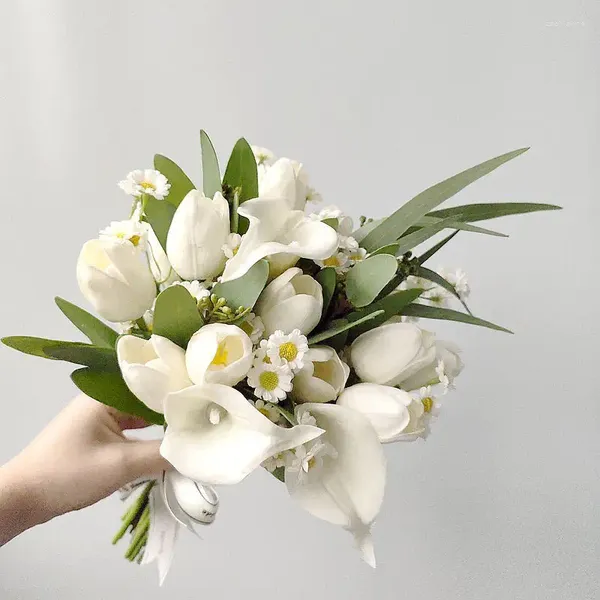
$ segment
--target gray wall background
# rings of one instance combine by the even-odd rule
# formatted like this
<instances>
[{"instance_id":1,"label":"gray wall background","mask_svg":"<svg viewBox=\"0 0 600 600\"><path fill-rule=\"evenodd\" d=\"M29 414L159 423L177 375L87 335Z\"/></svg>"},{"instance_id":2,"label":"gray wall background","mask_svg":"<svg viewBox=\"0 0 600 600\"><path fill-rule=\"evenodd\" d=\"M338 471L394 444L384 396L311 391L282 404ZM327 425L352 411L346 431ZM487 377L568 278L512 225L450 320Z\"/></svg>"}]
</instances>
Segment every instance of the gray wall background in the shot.
<instances>
[{"instance_id":1,"label":"gray wall background","mask_svg":"<svg viewBox=\"0 0 600 600\"><path fill-rule=\"evenodd\" d=\"M494 226L511 235L509 241L461 233L440 259L440 264L463 267L473 280L472 308L480 315L513 328L518 335L510 336L458 325L435 326L436 331L462 345L467 368L428 442L389 447L389 485L385 504L375 531L379 568L374 573L360 562L347 534L296 509L277 482L260 471L235 488L222 490L222 514L202 543L184 534L166 587L158 589L153 569L131 567L109 543L122 508L115 498L27 533L0 550L0 595L4 600L139 598L260 598L495 599L592 599L600 594L598 569L600 413L598 398L598 188L598 47L600 15L594 0L367 2L120 1L88 2L16 0L3 2L0 72L0 155L2 291L0 333L73 337L73 330L52 303L56 294L82 303L73 268L81 244L111 220L125 218L129 204L115 184L128 170L150 165L154 151L173 157L192 175L199 175L198 128L207 128L224 159L238 135L304 162L327 202L339 204L354 214L384 215L425 187L476 163L516 147L531 145L533 150L462 193L457 201L541 201L564 205L565 211L497 221ZM3 393L0 462L16 454L74 394L67 368L0 349Z\"/></svg>"}]
</instances>

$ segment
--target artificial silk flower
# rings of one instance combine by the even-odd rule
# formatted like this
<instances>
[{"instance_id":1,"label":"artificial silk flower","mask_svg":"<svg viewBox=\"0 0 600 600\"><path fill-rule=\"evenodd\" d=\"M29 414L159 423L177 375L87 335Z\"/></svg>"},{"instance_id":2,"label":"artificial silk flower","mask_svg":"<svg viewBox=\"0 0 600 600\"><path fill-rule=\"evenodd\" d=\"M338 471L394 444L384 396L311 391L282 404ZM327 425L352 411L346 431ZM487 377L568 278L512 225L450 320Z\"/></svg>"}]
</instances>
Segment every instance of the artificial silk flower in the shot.
<instances>
[{"instance_id":1,"label":"artificial silk flower","mask_svg":"<svg viewBox=\"0 0 600 600\"><path fill-rule=\"evenodd\" d=\"M266 335L270 335L279 330L288 332L297 329L304 335L310 333L319 322L321 318L323 303L323 297L321 285L312 277L303 273L302 269L294 267L287 270L268 284L260 296L254 310L261 318L265 326Z\"/></svg>"},{"instance_id":2,"label":"artificial silk flower","mask_svg":"<svg viewBox=\"0 0 600 600\"><path fill-rule=\"evenodd\" d=\"M292 396L296 402L324 403L334 401L343 390L350 372L348 365L341 360L335 350L327 346L312 346L306 354L304 368L295 375Z\"/></svg>"},{"instance_id":3,"label":"artificial silk flower","mask_svg":"<svg viewBox=\"0 0 600 600\"><path fill-rule=\"evenodd\" d=\"M181 281L175 282L171 285L179 285L185 288L196 301L199 302L204 299L210 297L211 293L205 282L201 282L197 280L192 281Z\"/></svg>"},{"instance_id":4,"label":"artificial silk flower","mask_svg":"<svg viewBox=\"0 0 600 600\"><path fill-rule=\"evenodd\" d=\"M185 197L174 214L167 238L166 248L169 261L179 276L187 280L210 279L220 274L226 261L223 247L229 237L229 205L220 192L216 193L213 199L208 198L199 190L192 190Z\"/></svg>"},{"instance_id":5,"label":"artificial silk flower","mask_svg":"<svg viewBox=\"0 0 600 600\"><path fill-rule=\"evenodd\" d=\"M303 359L308 350L308 343L307 338L303 335L299 329L294 329L291 333L287 334L280 330L274 332L267 341L267 355L273 365L286 365L294 372L301 370L304 365Z\"/></svg>"},{"instance_id":6,"label":"artificial silk flower","mask_svg":"<svg viewBox=\"0 0 600 600\"><path fill-rule=\"evenodd\" d=\"M331 255L337 247L337 234L332 228L325 224L308 219L301 210L292 210L285 198L259 198L243 202L237 213L249 219L249 227L243 238L236 255L227 262L223 275L223 282L241 277L258 261L268 256L282 254L290 256L321 260Z\"/></svg>"},{"instance_id":7,"label":"artificial silk flower","mask_svg":"<svg viewBox=\"0 0 600 600\"><path fill-rule=\"evenodd\" d=\"M354 228L352 218L344 213L340 208L334 205L329 205L320 210L318 213L312 213L308 216L312 219L320 221L329 220L333 219L337 220L337 225L336 230L340 236L350 236Z\"/></svg>"},{"instance_id":8,"label":"artificial silk flower","mask_svg":"<svg viewBox=\"0 0 600 600\"><path fill-rule=\"evenodd\" d=\"M203 327L193 335L188 344L186 354L186 363L188 372L191 379L195 384L216 383L233 386L245 378L253 362L252 342L246 333L240 328L234 325L214 323Z\"/></svg>"},{"instance_id":9,"label":"artificial silk flower","mask_svg":"<svg viewBox=\"0 0 600 600\"><path fill-rule=\"evenodd\" d=\"M274 423L278 423L282 420L281 414L274 405L273 403L267 402L261 399L257 399L254 404L255 408L260 412L266 417Z\"/></svg>"},{"instance_id":10,"label":"artificial silk flower","mask_svg":"<svg viewBox=\"0 0 600 600\"><path fill-rule=\"evenodd\" d=\"M408 323L388 323L375 328L360 335L352 344L350 351L351 362L359 378L364 382L393 386L399 385L416 373L435 362L436 351L434 334L421 329L415 325Z\"/></svg>"},{"instance_id":11,"label":"artificial silk flower","mask_svg":"<svg viewBox=\"0 0 600 600\"><path fill-rule=\"evenodd\" d=\"M290 459L291 451L284 451L266 459L262 464L263 468L272 473L277 469L285 467L288 463Z\"/></svg>"},{"instance_id":12,"label":"artificial silk flower","mask_svg":"<svg viewBox=\"0 0 600 600\"><path fill-rule=\"evenodd\" d=\"M266 172L260 181L259 194L260 198L284 198L291 210L299 210L304 211L307 199L308 183L306 172L301 164L286 158L281 158L274 163Z\"/></svg>"},{"instance_id":13,"label":"artificial silk flower","mask_svg":"<svg viewBox=\"0 0 600 600\"><path fill-rule=\"evenodd\" d=\"M460 349L455 343L440 340L435 342L435 359L414 374L402 381L401 387L406 390L417 390L425 386L440 383L446 388L450 387L456 377L462 372L464 365L460 357Z\"/></svg>"},{"instance_id":14,"label":"artificial silk flower","mask_svg":"<svg viewBox=\"0 0 600 600\"><path fill-rule=\"evenodd\" d=\"M134 395L154 411L162 413L164 401L168 394L183 389L192 385L187 373L185 362L185 353L183 349L164 337L153 335L147 340L131 335L126 335L119 338L116 348L119 365L125 382Z\"/></svg>"},{"instance_id":15,"label":"artificial silk flower","mask_svg":"<svg viewBox=\"0 0 600 600\"><path fill-rule=\"evenodd\" d=\"M386 443L397 441L404 434L411 423L415 430L415 422L419 421L423 411L419 414L411 414L410 408L413 403L417 405L421 403L413 398L409 393L394 387L368 383L360 383L345 389L337 400L337 404L358 411L368 419L376 431L381 442ZM421 410L417 407L417 413Z\"/></svg>"},{"instance_id":16,"label":"artificial silk flower","mask_svg":"<svg viewBox=\"0 0 600 600\"><path fill-rule=\"evenodd\" d=\"M307 481L308 473L313 469L313 474L323 467L324 458L328 456L333 459L337 458L337 452L332 445L319 439L317 439L297 447L291 452L289 457L285 464L288 468L289 486L293 487L301 485ZM296 472L296 480L290 475Z\"/></svg>"},{"instance_id":17,"label":"artificial silk flower","mask_svg":"<svg viewBox=\"0 0 600 600\"><path fill-rule=\"evenodd\" d=\"M150 195L159 200L163 200L168 194L171 186L166 177L156 170L148 169L143 170L134 170L127 175L125 180L120 181L118 185L125 193L134 197L139 197L145 194Z\"/></svg>"},{"instance_id":18,"label":"artificial silk flower","mask_svg":"<svg viewBox=\"0 0 600 600\"><path fill-rule=\"evenodd\" d=\"M333 267L337 273L342 274L347 272L352 265L351 264L349 259L348 254L342 251L338 251L323 260L315 260L316 264L322 268Z\"/></svg>"},{"instance_id":19,"label":"artificial silk flower","mask_svg":"<svg viewBox=\"0 0 600 600\"><path fill-rule=\"evenodd\" d=\"M157 284L161 290L180 279L171 265L164 249L151 226L147 223L141 221L140 225L145 226L148 243L146 249L151 270Z\"/></svg>"},{"instance_id":20,"label":"artificial silk flower","mask_svg":"<svg viewBox=\"0 0 600 600\"><path fill-rule=\"evenodd\" d=\"M274 424L260 412L236 389L221 384L206 384L193 386L169 395L165 402L165 415L168 426L161 447L161 454L183 475L199 482L212 485L236 484L243 479L269 457L307 442L323 434L323 429L302 424L291 428L283 428Z\"/></svg>"},{"instance_id":21,"label":"artificial silk flower","mask_svg":"<svg viewBox=\"0 0 600 600\"><path fill-rule=\"evenodd\" d=\"M147 233L147 229L137 220L129 219L127 220L111 222L109 226L101 230L99 234L100 239L114 240L116 241L129 242L137 247L145 248Z\"/></svg>"},{"instance_id":22,"label":"artificial silk flower","mask_svg":"<svg viewBox=\"0 0 600 600\"><path fill-rule=\"evenodd\" d=\"M277 403L281 400L285 399L287 395L292 389L293 372L286 364L274 365L269 362L260 362L256 361L248 373L248 384L254 389L254 393L256 397L272 403Z\"/></svg>"},{"instance_id":23,"label":"artificial silk flower","mask_svg":"<svg viewBox=\"0 0 600 600\"><path fill-rule=\"evenodd\" d=\"M370 529L380 509L384 495L386 475L385 458L377 434L368 419L358 412L351 409L333 404L302 404L295 409L298 420L307 412L316 419L317 426L326 431L319 440L332 447L334 452L322 453L320 461L307 461L308 470L299 483L297 472L288 466L285 471L285 481L291 496L300 506L316 517L343 527L352 533L364 559L370 566L375 567L375 558Z\"/></svg>"},{"instance_id":24,"label":"artificial silk flower","mask_svg":"<svg viewBox=\"0 0 600 600\"><path fill-rule=\"evenodd\" d=\"M250 338L253 344L258 344L262 338L265 332L265 327L261 318L254 313L250 312L245 318L243 322L238 325Z\"/></svg>"},{"instance_id":25,"label":"artificial silk flower","mask_svg":"<svg viewBox=\"0 0 600 600\"><path fill-rule=\"evenodd\" d=\"M230 233L228 236L226 241L222 248L224 255L229 259L234 257L238 249L241 243L242 237L240 234L234 233Z\"/></svg>"},{"instance_id":26,"label":"artificial silk flower","mask_svg":"<svg viewBox=\"0 0 600 600\"><path fill-rule=\"evenodd\" d=\"M116 240L99 239L86 242L81 250L77 264L77 279L81 292L103 318L113 322L133 321L139 318L153 305L156 295L156 284L148 263L147 255L142 248Z\"/></svg>"}]
</instances>

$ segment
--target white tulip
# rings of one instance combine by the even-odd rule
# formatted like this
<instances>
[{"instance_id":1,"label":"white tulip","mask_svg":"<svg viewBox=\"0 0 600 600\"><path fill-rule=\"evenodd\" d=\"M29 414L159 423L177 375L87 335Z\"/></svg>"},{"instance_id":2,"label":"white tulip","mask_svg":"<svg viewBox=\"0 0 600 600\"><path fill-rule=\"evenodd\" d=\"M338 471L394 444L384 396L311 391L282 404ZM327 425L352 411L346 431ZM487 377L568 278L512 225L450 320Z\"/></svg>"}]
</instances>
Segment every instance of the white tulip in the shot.
<instances>
[{"instance_id":1,"label":"white tulip","mask_svg":"<svg viewBox=\"0 0 600 600\"><path fill-rule=\"evenodd\" d=\"M334 401L343 390L350 372L349 368L332 348L325 346L316 346L309 349L304 358L305 366L294 378L293 383L292 397L298 402L322 403Z\"/></svg>"},{"instance_id":2,"label":"white tulip","mask_svg":"<svg viewBox=\"0 0 600 600\"><path fill-rule=\"evenodd\" d=\"M411 323L388 323L361 334L353 343L350 352L351 363L360 379L365 382L394 386L399 384L435 360L435 340L433 334L423 330Z\"/></svg>"},{"instance_id":3,"label":"white tulip","mask_svg":"<svg viewBox=\"0 0 600 600\"><path fill-rule=\"evenodd\" d=\"M298 477L299 473L291 466L286 467L285 479L290 495L303 508L316 517L345 528L353 534L364 559L370 566L375 567L375 558L370 529L380 509L383 500L386 476L385 457L377 435L367 418L358 412L342 406L327 404L302 404L296 408L296 414L300 422L308 412L316 421L317 426L325 430L325 434L315 443L322 447L330 447L334 449L318 460L308 462L302 477Z\"/></svg>"},{"instance_id":4,"label":"white tulip","mask_svg":"<svg viewBox=\"0 0 600 600\"><path fill-rule=\"evenodd\" d=\"M148 341L133 335L126 335L119 338L117 345L117 353L119 365L125 382L134 395L154 411L162 413L164 401L168 394L192 385L186 370L184 350L166 338L153 334Z\"/></svg>"},{"instance_id":5,"label":"white tulip","mask_svg":"<svg viewBox=\"0 0 600 600\"><path fill-rule=\"evenodd\" d=\"M79 256L77 266L77 280L82 293L102 317L112 322L124 322L138 319L152 306L156 296L156 285L149 266L147 256L143 249L129 242L105 239L85 242Z\"/></svg>"},{"instance_id":6,"label":"white tulip","mask_svg":"<svg viewBox=\"0 0 600 600\"><path fill-rule=\"evenodd\" d=\"M381 442L386 443L397 441L405 434L414 430L423 413L423 406L421 402L416 400L407 392L393 387L368 383L359 383L344 390L337 400L337 404L357 411L367 417L376 431Z\"/></svg>"},{"instance_id":7,"label":"white tulip","mask_svg":"<svg viewBox=\"0 0 600 600\"><path fill-rule=\"evenodd\" d=\"M443 362L443 373L447 381L442 383L450 383L460 374L464 367L464 365L460 357L460 350L455 344L445 341L437 341L435 344L436 353L435 358L431 363L408 378L401 383L402 388L408 390L416 390L422 387L440 382L440 375L439 364Z\"/></svg>"},{"instance_id":8,"label":"white tulip","mask_svg":"<svg viewBox=\"0 0 600 600\"><path fill-rule=\"evenodd\" d=\"M157 284L163 289L175 282L179 281L179 277L171 265L169 261L166 253L159 241L154 231L149 224L145 223L147 234L147 250L150 267L153 275Z\"/></svg>"},{"instance_id":9,"label":"white tulip","mask_svg":"<svg viewBox=\"0 0 600 600\"><path fill-rule=\"evenodd\" d=\"M167 255L171 264L179 276L187 280L196 280L213 278L221 273L226 260L223 250L229 234L229 205L220 192L217 192L212 200L208 198L200 191L192 190L185 197L174 214L167 238Z\"/></svg>"},{"instance_id":10,"label":"white tulip","mask_svg":"<svg viewBox=\"0 0 600 600\"><path fill-rule=\"evenodd\" d=\"M302 164L287 158L281 158L274 163L265 173L261 179L259 192L261 198L284 198L291 210L304 210L307 201L308 185L308 178L305 170Z\"/></svg>"},{"instance_id":11,"label":"white tulip","mask_svg":"<svg viewBox=\"0 0 600 600\"><path fill-rule=\"evenodd\" d=\"M320 321L323 304L323 298L321 285L309 275L304 275L302 269L294 267L289 269L269 283L262 293L255 307L255 313L260 316L264 324L267 336L278 330L288 333L298 328L304 336L312 331Z\"/></svg>"},{"instance_id":12,"label":"white tulip","mask_svg":"<svg viewBox=\"0 0 600 600\"><path fill-rule=\"evenodd\" d=\"M309 425L300 425L290 428L283 428L274 424L251 404L242 393L229 386L217 384L206 384L193 386L169 395L165 403L165 415L168 426L161 447L161 453L181 474L204 484L215 485L235 484L243 479L269 457L312 440L323 434L323 430Z\"/></svg>"},{"instance_id":13,"label":"white tulip","mask_svg":"<svg viewBox=\"0 0 600 600\"><path fill-rule=\"evenodd\" d=\"M233 280L242 276L259 260L274 255L287 255L286 262L291 265L299 257L322 260L332 255L337 248L338 240L334 229L323 223L309 219L302 210L295 210L291 208L286 198L257 198L245 202L238 208L238 213L249 219L249 229L243 237L236 255L227 262L223 275L223 281Z\"/></svg>"},{"instance_id":14,"label":"white tulip","mask_svg":"<svg viewBox=\"0 0 600 600\"><path fill-rule=\"evenodd\" d=\"M186 357L187 370L192 381L196 384L213 383L234 386L246 376L252 365L253 359L253 345L248 335L239 327L232 325L215 323L204 326L192 336L187 346Z\"/></svg>"}]
</instances>

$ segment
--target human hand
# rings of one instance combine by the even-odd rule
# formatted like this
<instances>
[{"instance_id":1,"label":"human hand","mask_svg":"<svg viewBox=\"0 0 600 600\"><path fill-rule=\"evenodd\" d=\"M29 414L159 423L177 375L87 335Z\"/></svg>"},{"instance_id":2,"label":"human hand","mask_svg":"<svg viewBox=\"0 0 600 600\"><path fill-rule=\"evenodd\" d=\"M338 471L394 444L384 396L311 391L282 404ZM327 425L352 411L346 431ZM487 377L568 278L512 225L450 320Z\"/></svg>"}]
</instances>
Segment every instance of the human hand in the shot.
<instances>
[{"instance_id":1,"label":"human hand","mask_svg":"<svg viewBox=\"0 0 600 600\"><path fill-rule=\"evenodd\" d=\"M106 497L127 483L139 477L158 474L171 466L159 454L160 441L136 441L126 438L122 431L146 427L147 423L138 418L125 415L86 396L79 395L16 457L0 469L0 546L26 529L62 514L89 506Z\"/></svg>"}]
</instances>

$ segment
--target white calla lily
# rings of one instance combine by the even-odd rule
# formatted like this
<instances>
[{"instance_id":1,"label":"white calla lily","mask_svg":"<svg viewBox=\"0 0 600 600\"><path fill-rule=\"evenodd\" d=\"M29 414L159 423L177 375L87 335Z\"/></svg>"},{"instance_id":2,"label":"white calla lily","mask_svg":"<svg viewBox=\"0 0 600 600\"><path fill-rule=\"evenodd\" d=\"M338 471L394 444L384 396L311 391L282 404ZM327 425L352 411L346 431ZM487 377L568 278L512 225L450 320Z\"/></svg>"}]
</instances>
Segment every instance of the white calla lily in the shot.
<instances>
[{"instance_id":1,"label":"white calla lily","mask_svg":"<svg viewBox=\"0 0 600 600\"><path fill-rule=\"evenodd\" d=\"M187 346L186 357L187 370L192 381L196 384L215 383L234 386L246 376L252 365L253 357L253 345L248 335L239 327L232 325L215 323L204 326L192 336Z\"/></svg>"},{"instance_id":2,"label":"white calla lily","mask_svg":"<svg viewBox=\"0 0 600 600\"><path fill-rule=\"evenodd\" d=\"M423 411L422 403L417 401L407 392L393 387L368 383L359 383L344 390L337 400L337 404L357 411L368 418L378 435L379 439L383 444L398 441L408 429L410 424L415 425L415 421L419 421ZM420 414L417 415L415 410L410 410L414 402L420 404Z\"/></svg>"},{"instance_id":3,"label":"white calla lily","mask_svg":"<svg viewBox=\"0 0 600 600\"><path fill-rule=\"evenodd\" d=\"M299 421L308 412L316 421L317 426L325 430L325 434L317 441L329 445L335 450L322 457L315 469L308 465L308 470L299 484L297 474L288 466L285 473L285 479L290 495L303 508L316 517L345 528L353 534L364 559L370 566L375 567L375 558L370 529L380 509L384 495L386 476L385 457L377 435L368 419L358 412L342 406L329 404L303 404L295 409Z\"/></svg>"},{"instance_id":4,"label":"white calla lily","mask_svg":"<svg viewBox=\"0 0 600 600\"><path fill-rule=\"evenodd\" d=\"M162 413L164 401L168 394L192 385L186 370L184 350L166 338L153 334L148 341L132 335L126 335L119 338L116 349L119 365L125 382L134 395L154 411Z\"/></svg>"},{"instance_id":5,"label":"white calla lily","mask_svg":"<svg viewBox=\"0 0 600 600\"><path fill-rule=\"evenodd\" d=\"M278 330L290 332L298 328L302 334L306 335L312 331L320 321L323 304L323 297L321 285L311 276L303 274L302 269L294 267L289 269L269 283L262 293L255 307L255 313L260 316L265 327L266 335L270 335Z\"/></svg>"},{"instance_id":6,"label":"white calla lily","mask_svg":"<svg viewBox=\"0 0 600 600\"><path fill-rule=\"evenodd\" d=\"M249 219L249 229L243 237L236 255L227 262L223 275L223 281L233 280L242 276L258 261L271 255L285 254L291 257L300 257L318 260L322 260L332 255L337 248L338 241L337 234L334 229L323 223L307 218L301 210L292 210L285 198L257 198L243 203L238 210L239 214Z\"/></svg>"},{"instance_id":7,"label":"white calla lily","mask_svg":"<svg viewBox=\"0 0 600 600\"><path fill-rule=\"evenodd\" d=\"M203 483L213 485L235 484L243 479L269 457L312 440L324 433L320 428L308 425L300 425L290 428L283 428L274 424L259 411L236 389L219 383L193 386L169 395L165 403L165 415L168 426L161 447L161 453L182 475Z\"/></svg>"},{"instance_id":8,"label":"white calla lily","mask_svg":"<svg viewBox=\"0 0 600 600\"><path fill-rule=\"evenodd\" d=\"M216 193L213 199L207 198L201 191L192 190L185 197L175 212L168 234L166 247L168 259L179 276L187 280L210 279L220 274L226 261L223 247L226 243L229 235L229 205L220 192Z\"/></svg>"},{"instance_id":9,"label":"white calla lily","mask_svg":"<svg viewBox=\"0 0 600 600\"><path fill-rule=\"evenodd\" d=\"M111 322L123 322L138 319L152 306L156 296L156 285L149 266L146 251L130 242L110 239L96 239L85 243L80 253L77 264L77 279L81 292L101 316Z\"/></svg>"},{"instance_id":10,"label":"white calla lily","mask_svg":"<svg viewBox=\"0 0 600 600\"><path fill-rule=\"evenodd\" d=\"M351 363L360 379L364 382L393 386L398 385L422 369L435 361L435 335L422 329L411 323L388 323L361 334L352 344L350 352Z\"/></svg>"},{"instance_id":11,"label":"white calla lily","mask_svg":"<svg viewBox=\"0 0 600 600\"><path fill-rule=\"evenodd\" d=\"M464 365L460 357L460 348L451 342L439 340L435 344L435 360L403 381L401 387L407 390L417 390L425 386L438 383L439 377L438 363L443 362L443 370L450 383L462 372Z\"/></svg>"},{"instance_id":12,"label":"white calla lily","mask_svg":"<svg viewBox=\"0 0 600 600\"><path fill-rule=\"evenodd\" d=\"M324 403L334 401L343 390L350 372L348 365L341 360L335 350L326 346L314 346L309 349L304 358L305 367L294 377L292 396L297 402Z\"/></svg>"}]
</instances>

